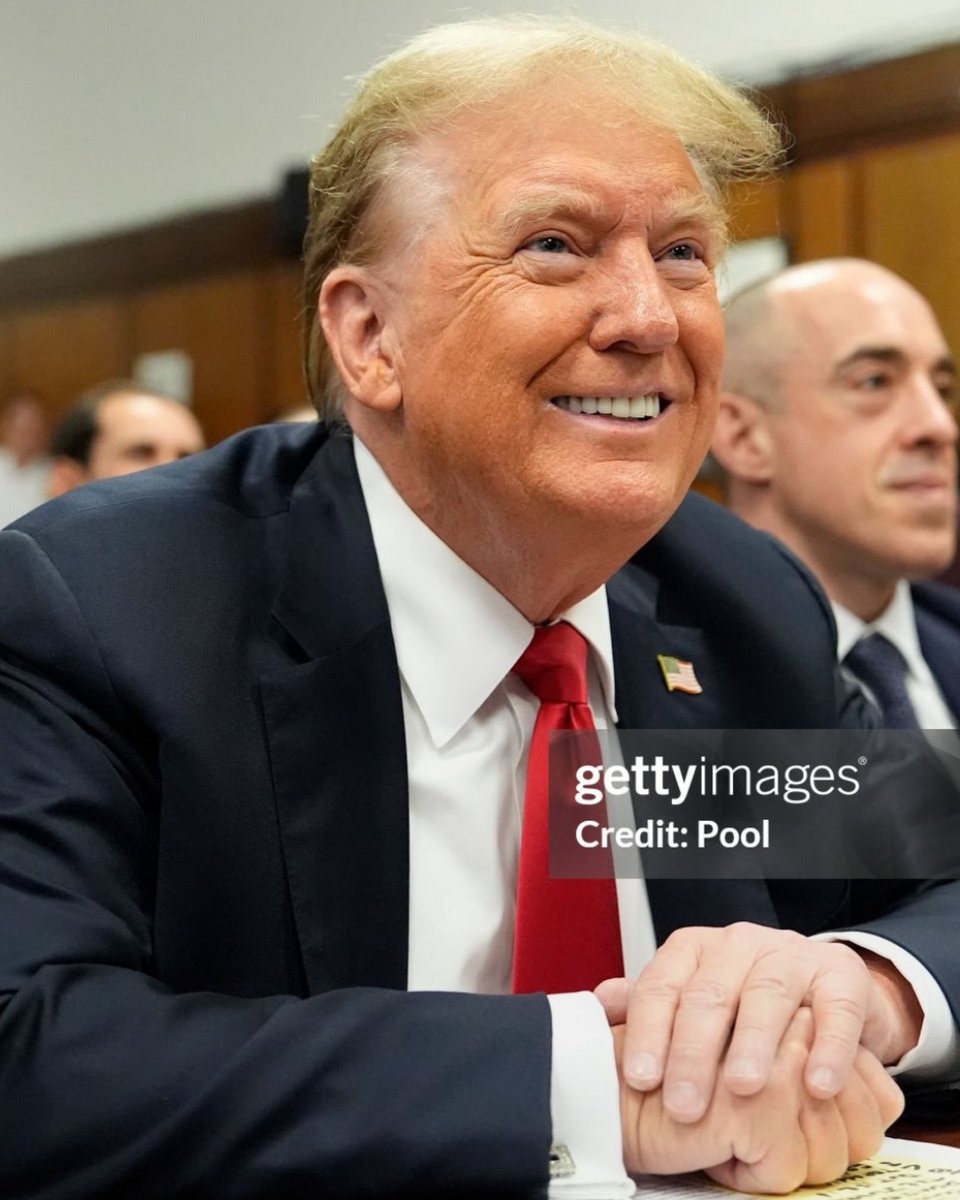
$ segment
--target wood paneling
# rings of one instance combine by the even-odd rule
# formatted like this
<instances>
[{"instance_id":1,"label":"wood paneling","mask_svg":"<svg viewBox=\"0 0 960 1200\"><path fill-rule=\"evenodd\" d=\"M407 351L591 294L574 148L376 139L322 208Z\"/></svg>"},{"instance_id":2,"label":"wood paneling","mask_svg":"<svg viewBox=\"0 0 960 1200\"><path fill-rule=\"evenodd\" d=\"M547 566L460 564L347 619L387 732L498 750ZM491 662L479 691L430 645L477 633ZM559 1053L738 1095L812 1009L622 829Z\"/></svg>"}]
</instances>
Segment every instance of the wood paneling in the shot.
<instances>
[{"instance_id":1,"label":"wood paneling","mask_svg":"<svg viewBox=\"0 0 960 1200\"><path fill-rule=\"evenodd\" d=\"M0 319L0 404L11 395L15 388L15 383L13 357L12 323L10 319Z\"/></svg>"},{"instance_id":2,"label":"wood paneling","mask_svg":"<svg viewBox=\"0 0 960 1200\"><path fill-rule=\"evenodd\" d=\"M960 42L906 56L814 76L807 75L763 92L768 107L780 116L792 136L791 159L797 162L843 154L889 141L926 136L931 133L960 127Z\"/></svg>"},{"instance_id":3,"label":"wood paneling","mask_svg":"<svg viewBox=\"0 0 960 1200\"><path fill-rule=\"evenodd\" d=\"M727 198L730 214L730 236L732 241L740 241L781 235L781 212L784 181L783 176L775 176L760 183L739 183L728 189Z\"/></svg>"},{"instance_id":4,"label":"wood paneling","mask_svg":"<svg viewBox=\"0 0 960 1200\"><path fill-rule=\"evenodd\" d=\"M8 324L11 367L9 389L37 390L47 401L54 413L62 411L77 393L102 380L128 374L130 367L128 328L123 305L119 301L98 299L26 311L13 317Z\"/></svg>"},{"instance_id":5,"label":"wood paneling","mask_svg":"<svg viewBox=\"0 0 960 1200\"><path fill-rule=\"evenodd\" d=\"M300 262L278 265L265 273L263 282L267 351L266 374L268 409L277 413L307 403L307 395L302 366L302 268Z\"/></svg>"},{"instance_id":6,"label":"wood paneling","mask_svg":"<svg viewBox=\"0 0 960 1200\"><path fill-rule=\"evenodd\" d=\"M862 176L863 202L863 248L865 256L884 264L914 284L930 300L955 351L960 352L960 132L869 152L861 155L858 167Z\"/></svg>"},{"instance_id":7,"label":"wood paneling","mask_svg":"<svg viewBox=\"0 0 960 1200\"><path fill-rule=\"evenodd\" d=\"M861 253L861 231L858 210L858 190L854 167L849 159L835 158L798 166L788 175L783 192L783 218L790 242L793 261L800 261Z\"/></svg>"},{"instance_id":8,"label":"wood paneling","mask_svg":"<svg viewBox=\"0 0 960 1200\"><path fill-rule=\"evenodd\" d=\"M0 260L0 310L42 303L51 303L98 294L121 294L187 279L271 265L284 255L276 201L265 199L161 221L147 226Z\"/></svg>"},{"instance_id":9,"label":"wood paneling","mask_svg":"<svg viewBox=\"0 0 960 1200\"><path fill-rule=\"evenodd\" d=\"M267 416L266 386L263 377L264 352L260 299L263 273L249 272L219 276L197 282L153 289L138 294L130 300L132 353L179 350L189 353L193 363L193 404L211 444Z\"/></svg>"}]
</instances>

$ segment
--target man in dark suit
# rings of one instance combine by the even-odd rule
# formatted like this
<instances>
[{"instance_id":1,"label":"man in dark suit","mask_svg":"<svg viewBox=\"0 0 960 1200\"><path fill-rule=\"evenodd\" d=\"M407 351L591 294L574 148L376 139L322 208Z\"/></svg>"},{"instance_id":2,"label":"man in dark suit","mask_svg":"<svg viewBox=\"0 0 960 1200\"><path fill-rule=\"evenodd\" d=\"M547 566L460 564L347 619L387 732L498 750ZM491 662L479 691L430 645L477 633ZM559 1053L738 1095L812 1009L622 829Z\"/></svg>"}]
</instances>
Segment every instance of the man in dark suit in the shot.
<instances>
[{"instance_id":1,"label":"man in dark suit","mask_svg":"<svg viewBox=\"0 0 960 1200\"><path fill-rule=\"evenodd\" d=\"M309 373L327 425L255 430L178 465L80 489L0 535L0 992L0 1194L39 1198L546 1194L576 1184L613 1197L633 1190L625 1171L704 1169L755 1191L832 1178L876 1145L901 1103L884 1067L949 1071L960 971L942 927L957 918L955 886L812 884L574 881L583 906L613 896L614 956L589 980L576 973L609 927L541 946L572 986L517 995L526 894L561 895L527 845L541 791L531 759L551 711L628 728L855 724L863 713L833 667L830 613L814 583L779 547L703 501L680 502L710 440L723 335L712 275L722 227L713 188L773 153L772 131L749 103L652 43L544 21L486 21L428 33L376 69L314 170L306 288L315 303ZM562 697L526 684L530 655L558 633L574 654L547 660ZM662 660L681 663L678 688Z\"/></svg>"},{"instance_id":2,"label":"man in dark suit","mask_svg":"<svg viewBox=\"0 0 960 1200\"><path fill-rule=\"evenodd\" d=\"M889 726L954 729L960 709L960 602L954 590L934 583L915 583L937 575L952 560L955 548L957 486L956 365L930 306L908 283L878 265L858 260L830 260L796 266L743 292L728 305L725 385L712 452L728 473L730 507L747 521L778 536L810 566L831 598L838 627L838 655L878 701Z\"/></svg>"}]
</instances>

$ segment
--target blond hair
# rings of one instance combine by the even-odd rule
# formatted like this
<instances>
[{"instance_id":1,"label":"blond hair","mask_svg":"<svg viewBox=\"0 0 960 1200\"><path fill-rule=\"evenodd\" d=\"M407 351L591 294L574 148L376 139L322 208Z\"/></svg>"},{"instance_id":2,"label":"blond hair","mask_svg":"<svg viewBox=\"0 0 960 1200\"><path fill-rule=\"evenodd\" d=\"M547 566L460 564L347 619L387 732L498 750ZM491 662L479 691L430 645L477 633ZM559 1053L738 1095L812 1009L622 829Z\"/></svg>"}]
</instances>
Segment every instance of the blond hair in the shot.
<instances>
[{"instance_id":1,"label":"blond hair","mask_svg":"<svg viewBox=\"0 0 960 1200\"><path fill-rule=\"evenodd\" d=\"M342 409L342 388L319 324L316 305L323 279L337 264L369 264L380 250L377 221L366 219L386 183L400 172L415 142L467 110L575 72L597 81L647 122L676 132L709 190L718 200L730 180L759 177L775 166L781 146L777 130L748 98L662 44L639 34L606 31L574 19L531 16L474 20L432 28L380 63L368 73L333 138L313 160L310 184L310 219L305 242L304 304L306 309L305 368L311 396L322 417L333 418Z\"/></svg>"}]
</instances>

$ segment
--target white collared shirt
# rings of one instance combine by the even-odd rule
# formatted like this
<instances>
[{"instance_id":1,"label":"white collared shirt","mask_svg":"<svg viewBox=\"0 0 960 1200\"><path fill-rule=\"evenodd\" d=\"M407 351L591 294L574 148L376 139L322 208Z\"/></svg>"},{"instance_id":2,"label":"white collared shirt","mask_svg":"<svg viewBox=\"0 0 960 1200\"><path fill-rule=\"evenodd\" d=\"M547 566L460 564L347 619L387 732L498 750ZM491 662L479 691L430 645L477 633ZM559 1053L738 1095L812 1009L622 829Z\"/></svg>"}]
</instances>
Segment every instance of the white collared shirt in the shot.
<instances>
[{"instance_id":1,"label":"white collared shirt","mask_svg":"<svg viewBox=\"0 0 960 1200\"><path fill-rule=\"evenodd\" d=\"M506 994L511 992L515 897L527 756L539 703L511 671L533 636L532 623L436 536L403 502L370 452L354 437L355 456L388 605L401 680L409 788L410 844L408 988ZM623 1169L618 1085L608 1024L600 1004L589 992L549 997L553 1027L551 1086L552 1140L568 1145L577 1168L573 1177L551 1182L551 1193L601 1200L632 1195L635 1188ZM563 614L588 641L588 695L598 728L616 723L611 636L605 591L602 587ZM642 880L617 881L625 964L637 971L656 945Z\"/></svg>"},{"instance_id":2,"label":"white collared shirt","mask_svg":"<svg viewBox=\"0 0 960 1200\"><path fill-rule=\"evenodd\" d=\"M896 647L904 658L907 669L905 681L908 697L922 729L956 729L957 723L923 655L920 644L910 586L906 580L899 580L891 603L874 621L867 623L841 605L832 603L838 634L838 657L842 661L860 638L873 633L880 633Z\"/></svg>"}]
</instances>

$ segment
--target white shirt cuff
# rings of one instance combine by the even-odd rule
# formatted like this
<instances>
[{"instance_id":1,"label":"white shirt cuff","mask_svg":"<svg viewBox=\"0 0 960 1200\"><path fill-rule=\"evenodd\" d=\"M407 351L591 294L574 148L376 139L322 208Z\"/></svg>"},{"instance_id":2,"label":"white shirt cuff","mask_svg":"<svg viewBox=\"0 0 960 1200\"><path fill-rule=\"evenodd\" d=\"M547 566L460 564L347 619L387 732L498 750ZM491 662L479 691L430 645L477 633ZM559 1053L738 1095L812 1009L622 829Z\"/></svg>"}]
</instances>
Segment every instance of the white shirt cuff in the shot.
<instances>
[{"instance_id":1,"label":"white shirt cuff","mask_svg":"<svg viewBox=\"0 0 960 1200\"><path fill-rule=\"evenodd\" d=\"M887 959L912 986L923 1012L923 1020L917 1045L894 1064L887 1068L891 1075L905 1074L912 1080L930 1080L945 1079L954 1075L960 1062L960 1040L950 1007L941 988L927 968L903 948L878 935L860 931L815 934L811 940L841 941L867 949Z\"/></svg>"},{"instance_id":2,"label":"white shirt cuff","mask_svg":"<svg viewBox=\"0 0 960 1200\"><path fill-rule=\"evenodd\" d=\"M618 1200L635 1195L635 1188L623 1165L618 1078L609 1026L600 1002L589 992L548 996L552 1019L551 1109L554 1144L566 1146L575 1168L570 1176L550 1180L549 1196L558 1200Z\"/></svg>"}]
</instances>

